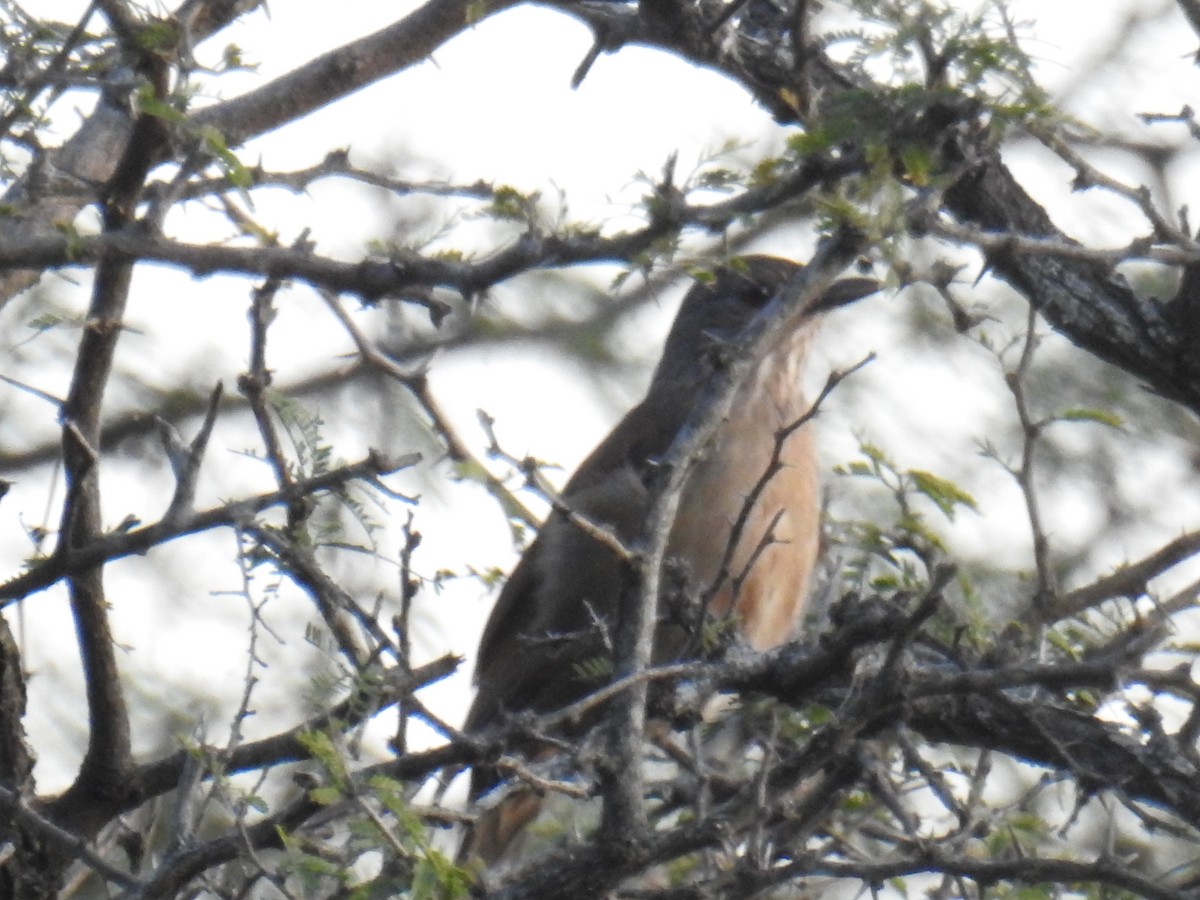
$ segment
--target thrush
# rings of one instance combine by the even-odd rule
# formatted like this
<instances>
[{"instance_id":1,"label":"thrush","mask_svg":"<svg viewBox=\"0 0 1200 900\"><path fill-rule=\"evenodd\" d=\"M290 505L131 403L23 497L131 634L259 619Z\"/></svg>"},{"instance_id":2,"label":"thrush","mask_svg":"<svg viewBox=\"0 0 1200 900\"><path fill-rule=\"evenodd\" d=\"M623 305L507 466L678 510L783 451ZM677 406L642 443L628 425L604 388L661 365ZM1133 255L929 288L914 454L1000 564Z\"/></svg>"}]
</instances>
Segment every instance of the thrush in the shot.
<instances>
[{"instance_id":1,"label":"thrush","mask_svg":"<svg viewBox=\"0 0 1200 900\"><path fill-rule=\"evenodd\" d=\"M880 287L875 280L853 277L836 280L791 331L765 340L735 391L731 410L684 481L666 552L685 576L691 594L704 598L710 615L728 618L751 649L764 650L789 640L797 630L817 560L820 526L820 485L811 422L793 430L780 448L780 466L762 483L776 449L776 434L810 412L802 384L809 346L822 312L872 294ZM474 670L478 691L463 728L469 733L483 733L518 712L547 713L568 705L603 686L595 676L612 653L611 639L623 582L623 562L608 544L560 513L552 513L509 577L483 631ZM655 465L671 445L712 376L714 349L733 340L802 267L792 261L766 256L746 256L716 270L711 281L695 283L682 302L646 394L578 468L561 493L562 502L571 512L628 542L637 537L650 507ZM540 799L532 790L517 790L480 814L459 856L494 863L539 809ZM656 633L655 662L670 661L692 644L678 618L661 622ZM502 779L493 766L474 767L469 795L477 801ZM747 515L743 506L750 495L755 500Z\"/></svg>"}]
</instances>

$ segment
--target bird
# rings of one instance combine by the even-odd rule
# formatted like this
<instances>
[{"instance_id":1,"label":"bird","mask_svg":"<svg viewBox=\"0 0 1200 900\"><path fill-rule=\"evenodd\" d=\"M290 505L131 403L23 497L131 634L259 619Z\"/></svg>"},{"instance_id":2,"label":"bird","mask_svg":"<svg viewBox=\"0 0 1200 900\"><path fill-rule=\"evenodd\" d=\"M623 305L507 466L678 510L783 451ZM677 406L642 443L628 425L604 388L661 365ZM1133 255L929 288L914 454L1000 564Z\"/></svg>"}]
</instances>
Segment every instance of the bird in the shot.
<instances>
[{"instance_id":1,"label":"bird","mask_svg":"<svg viewBox=\"0 0 1200 900\"><path fill-rule=\"evenodd\" d=\"M880 283L870 278L845 277L835 281L791 332L766 341L736 389L729 413L685 479L667 543L667 558L679 563L694 596L707 597L707 613L733 622L742 641L758 652L791 639L801 618L817 559L820 530L820 485L810 421L793 430L780 447L780 467L757 489L776 449L776 433L804 417L810 409L801 384L811 340L822 312L877 292ZM551 513L507 580L482 632L473 678L478 689L464 725L465 734L482 734L520 713L546 714L579 700L603 686L601 662L612 657L611 638L622 588L623 564L613 547L560 511ZM719 346L732 341L803 266L779 257L748 254L716 268L710 279L699 279L682 301L644 399L629 411L571 476L560 495L562 507L626 542L636 538L650 507L655 464L665 455L712 377ZM517 789L479 813L460 847L459 860L488 867L502 860L541 805L535 791ZM654 662L677 660L694 643L677 620L658 622ZM504 780L497 767L480 763L472 768L470 799L477 802ZM748 515L742 511L748 495L755 498Z\"/></svg>"}]
</instances>

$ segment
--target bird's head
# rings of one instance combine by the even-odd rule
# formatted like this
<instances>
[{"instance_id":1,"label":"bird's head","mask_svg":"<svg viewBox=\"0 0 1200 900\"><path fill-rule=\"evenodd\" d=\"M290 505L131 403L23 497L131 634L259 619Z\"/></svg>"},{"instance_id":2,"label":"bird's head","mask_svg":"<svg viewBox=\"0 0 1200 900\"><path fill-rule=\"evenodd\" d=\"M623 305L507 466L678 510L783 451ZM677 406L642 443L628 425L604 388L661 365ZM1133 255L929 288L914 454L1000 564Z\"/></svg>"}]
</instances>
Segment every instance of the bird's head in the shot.
<instances>
[{"instance_id":1,"label":"bird's head","mask_svg":"<svg viewBox=\"0 0 1200 900\"><path fill-rule=\"evenodd\" d=\"M668 337L655 379L693 379L698 374L695 362L711 350L714 344L734 340L742 330L787 284L804 266L782 258L761 255L749 255L736 258L716 269L711 278L696 283L684 299ZM878 291L881 284L872 278L847 277L836 280L809 309L805 319L810 319L835 308L849 304Z\"/></svg>"}]
</instances>

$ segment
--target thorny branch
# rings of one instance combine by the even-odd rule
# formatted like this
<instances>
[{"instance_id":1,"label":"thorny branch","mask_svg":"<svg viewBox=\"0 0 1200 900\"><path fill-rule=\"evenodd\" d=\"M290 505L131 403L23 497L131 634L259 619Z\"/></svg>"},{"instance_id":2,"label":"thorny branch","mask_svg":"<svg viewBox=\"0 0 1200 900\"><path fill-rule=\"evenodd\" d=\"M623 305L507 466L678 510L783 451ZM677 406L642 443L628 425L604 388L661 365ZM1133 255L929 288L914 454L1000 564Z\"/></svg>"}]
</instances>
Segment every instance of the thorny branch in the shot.
<instances>
[{"instance_id":1,"label":"thorny branch","mask_svg":"<svg viewBox=\"0 0 1200 900\"><path fill-rule=\"evenodd\" d=\"M451 460L472 472L480 474L486 488L513 517L529 525L536 525L536 518L473 454L446 417L431 390L423 368L412 371L404 369L379 349L358 326L335 296L323 292L323 298L342 326L352 338L366 367L381 373L404 386L417 401L428 417L434 429L444 442Z\"/></svg>"},{"instance_id":2,"label":"thorny branch","mask_svg":"<svg viewBox=\"0 0 1200 900\"><path fill-rule=\"evenodd\" d=\"M422 256L410 251L398 251L393 259L368 258L354 263L318 256L310 248L254 247L189 243L135 230L108 232L93 236L43 236L0 244L0 269L27 268L51 269L91 263L106 254L117 253L142 261L170 264L202 277L218 273L284 278L337 292L352 293L370 301L397 296L414 303L429 304L415 286L442 286L469 296L540 265L635 260L652 249L655 243L688 227L720 232L740 218L800 197L826 181L861 170L865 163L853 155L838 157L809 157L766 186L748 188L730 199L705 205L692 205L681 202L662 209L645 226L608 237L592 230L571 234L547 234L531 229L506 247L477 262ZM430 313L442 313L440 306L430 305Z\"/></svg>"},{"instance_id":3,"label":"thorny branch","mask_svg":"<svg viewBox=\"0 0 1200 900\"><path fill-rule=\"evenodd\" d=\"M231 502L196 513L184 521L162 521L127 531L106 533L83 545L59 550L21 575L16 576L0 586L0 603L23 599L56 583L78 569L84 569L135 554L142 554L158 545L185 535L194 534L214 528L244 526L257 514L276 506L284 505L328 491L336 491L355 481L375 483L375 479L415 465L421 458L416 453L390 459L379 454L371 454L365 459L310 478L299 480L290 487Z\"/></svg>"},{"instance_id":4,"label":"thorny branch","mask_svg":"<svg viewBox=\"0 0 1200 900\"><path fill-rule=\"evenodd\" d=\"M1037 331L1037 311L1030 307L1022 352L1016 369L1006 373L1005 380L1012 394L1022 430L1022 453L1019 469L1012 473L1022 491L1032 536L1033 553L1038 575L1037 593L1034 602L1034 609L1039 614L1055 605L1059 592L1051 558L1048 537L1043 524L1037 487L1034 482L1034 455L1044 423L1034 420L1026 387L1038 340Z\"/></svg>"},{"instance_id":5,"label":"thorny branch","mask_svg":"<svg viewBox=\"0 0 1200 900\"><path fill-rule=\"evenodd\" d=\"M109 819L112 802L120 802L133 762L129 715L116 657L101 566L73 566L66 574L81 658L88 706L88 740L84 759L72 786L54 802L55 817L87 838L94 837ZM76 549L96 542L102 531L98 444L103 403L130 293L134 260L110 253L99 259L92 287L92 294L69 391L60 413L63 425L63 465L67 489L56 555L72 556ZM134 223L141 192L154 158L168 140L161 121L144 114L136 119L131 140L103 192L103 227L106 234L123 230ZM167 74L160 62L144 56L139 63L159 99L165 94Z\"/></svg>"},{"instance_id":6,"label":"thorny branch","mask_svg":"<svg viewBox=\"0 0 1200 900\"><path fill-rule=\"evenodd\" d=\"M214 175L197 149L198 130L211 125L229 148L422 59L471 23L510 4L433 0L387 28L332 51L259 89L182 117L169 136L165 119L133 109L119 65L102 66L92 83L103 95L76 135L53 152L20 135L38 161L6 194L0 241L5 299L50 268L94 267L93 301L70 393L60 407L68 489L58 548L0 588L7 604L68 579L84 657L92 732L84 767L67 795L34 803L25 784L0 788L0 804L59 860L74 858L139 897L172 897L224 861L250 861L256 877L286 884L259 852L307 829L326 808L307 792L210 840L182 840L145 875L129 876L86 842L107 819L175 788L309 758L306 735L346 732L399 704L395 757L357 770L350 795L386 839L379 851L413 863L405 832L357 793L368 777L385 774L413 789L452 767L487 761L540 789L580 795L580 783L551 778L512 751L525 735L616 700L599 785L606 806L600 835L532 857L488 886L499 897L587 897L619 888L631 896L663 896L655 886L626 890L628 879L703 851L720 863L697 881L696 893L740 897L800 878L853 878L872 888L883 879L921 872L942 876L941 896L998 883L1098 883L1153 897L1186 897L1192 886L1181 878L1154 879L1107 854L1052 859L1043 845L977 852L975 828L1004 830L1004 809L990 808L984 785L991 765L1007 755L1077 787L1080 811L1094 794L1157 807L1175 838L1196 843L1200 689L1187 666L1166 672L1147 658L1197 593L1194 582L1089 647L1032 660L1017 640L982 649L938 623L950 570L941 570L920 597L843 598L823 635L766 653L651 668L648 653L663 547L678 486L722 404L718 387L667 462L657 505L642 542L620 551L636 570L623 608L616 679L603 690L563 710L480 737L463 737L412 695L456 667L453 657L413 667L410 620L416 595L411 529L402 552L402 611L394 640L375 608L350 595L317 560L303 529L315 496L379 478L416 461L377 456L306 479L288 461L270 412L266 339L277 291L288 282L316 286L355 345L360 361L327 377L332 384L364 372L382 373L409 391L456 463L486 471L450 424L424 372L399 365L346 313L338 294L422 304L435 319L446 312L430 289L444 286L469 299L534 267L615 260L648 268L687 231L728 232L732 244L743 219L813 199L828 186L847 198L897 160L879 160L915 136L932 163L930 203L905 222L910 232L976 248L1056 329L1194 410L1200 408L1200 370L1179 315L1189 304L1137 297L1112 268L1119 261L1147 259L1196 268L1200 245L1153 202L1150 192L1100 172L1062 134L1028 128L1075 171L1078 186L1098 187L1136 206L1152 232L1121 249L1088 248L1061 232L1005 168L974 103L953 97L947 51L928 22L917 29L929 84L944 92L914 115L860 69L833 63L824 53L814 4L568 3L554 5L594 27L595 42L576 78L602 53L643 42L715 69L741 84L781 119L820 131L823 115L847 97L873 93L886 140L851 137L789 163L716 203L694 204L668 180L656 186L640 226L613 235L583 228L551 233L531 216L516 239L480 257L402 252L347 261L317 254L303 236L292 247L195 244L160 233L168 209L187 199L218 198L233 223L248 224L224 192L272 187L301 190L318 178L341 176L394 193L498 200L491 183L451 184L375 176L336 152L308 170ZM100 574L107 562L216 527L236 527L309 594L357 677L350 693L299 725L256 740L234 739L203 773L185 751L135 765ZM192 445L166 434L177 485L167 513L155 524L106 534L100 526L97 480L106 445L99 417L132 272L142 262L166 263L197 275L232 273L263 279L254 296L248 369L241 385L277 482L275 491L194 512L195 480L218 412L219 394L192 406L207 415ZM749 737L739 745L763 754L742 773L699 779L701 750L675 753L676 772L660 785L644 777L642 722L650 686L734 693L742 699ZM1200 541L1190 532L1111 575L1068 592L1058 591L1034 493L1034 445L1040 431L1022 382L1035 343L1031 324L1021 363L1010 381L1027 440L1019 477L1028 497L1044 623L1057 623L1116 598L1142 596L1149 582L1195 554ZM177 11L178 37L147 52L149 18L122 2L95 3L108 27L105 61L139 59L157 100L165 102L164 78L193 72L192 48L251 6L253 0L189 0ZM6 134L35 100L84 72L73 61L93 9L29 79L6 70L22 92L0 121ZM5 745L22 742L23 678L15 648L3 647ZM1171 733L1153 707L1135 707L1122 692L1132 685L1173 696L1189 709L1183 727ZM99 196L105 202L104 231L96 236L55 229ZM428 722L443 743L425 752L408 749L409 717ZM918 820L910 803L913 795L933 797L954 823ZM498 478L487 472L485 482L510 515L533 521ZM288 529L275 531L255 518L276 505L288 507ZM1118 724L1095 713L1102 700L1125 705L1133 724ZM141 190L153 167L184 160L171 177ZM818 287L799 284L767 320ZM925 753L940 744L955 762L941 769ZM4 866L29 847L0 846ZM250 714L250 677L236 721ZM510 459L534 482L537 464ZM921 194L907 171L897 190ZM809 277L830 274L818 258ZM961 747L983 750L964 764ZM1179 5L1195 26L1194 3ZM769 706L756 726L753 705ZM426 821L455 819L429 810ZM1195 126L1188 109L1175 120Z\"/></svg>"}]
</instances>

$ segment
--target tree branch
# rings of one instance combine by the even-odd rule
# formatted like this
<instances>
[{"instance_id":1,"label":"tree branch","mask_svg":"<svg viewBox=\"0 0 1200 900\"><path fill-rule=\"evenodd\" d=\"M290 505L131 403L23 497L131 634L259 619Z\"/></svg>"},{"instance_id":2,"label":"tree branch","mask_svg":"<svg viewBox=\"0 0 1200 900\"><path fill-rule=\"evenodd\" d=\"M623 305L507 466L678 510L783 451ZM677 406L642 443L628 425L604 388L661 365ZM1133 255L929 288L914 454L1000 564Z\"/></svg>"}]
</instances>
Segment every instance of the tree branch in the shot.
<instances>
[{"instance_id":1,"label":"tree branch","mask_svg":"<svg viewBox=\"0 0 1200 900\"><path fill-rule=\"evenodd\" d=\"M133 766L130 724L109 621L101 566L73 567L67 574L71 606L81 654L88 709L88 744L77 778L52 807L55 818L89 839L110 819L112 803L121 803L133 788L129 778ZM69 391L61 413L63 424L63 463L67 492L56 555L70 556L76 549L93 543L102 535L98 451L101 409L122 325L132 277L133 259L108 253L101 257L95 274L92 296ZM106 234L125 230L133 223L142 188L155 156L168 141L164 124L154 116L139 116L129 143L105 191L103 225ZM166 91L166 70L160 61L147 56L143 64L159 97Z\"/></svg>"},{"instance_id":2,"label":"tree branch","mask_svg":"<svg viewBox=\"0 0 1200 900\"><path fill-rule=\"evenodd\" d=\"M422 457L415 453L393 458L373 452L362 461L337 468L312 478L299 480L289 487L221 505L180 520L165 520L129 531L104 534L84 545L58 550L42 563L0 585L0 604L6 605L50 586L75 572L128 556L143 553L156 546L184 535L197 533L217 527L243 525L268 508L293 502L322 492L337 490L353 481L374 479L415 465Z\"/></svg>"}]
</instances>

